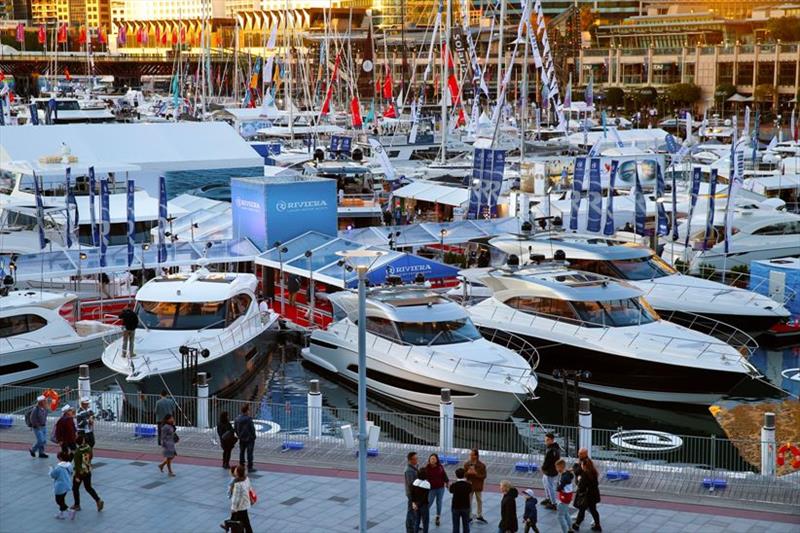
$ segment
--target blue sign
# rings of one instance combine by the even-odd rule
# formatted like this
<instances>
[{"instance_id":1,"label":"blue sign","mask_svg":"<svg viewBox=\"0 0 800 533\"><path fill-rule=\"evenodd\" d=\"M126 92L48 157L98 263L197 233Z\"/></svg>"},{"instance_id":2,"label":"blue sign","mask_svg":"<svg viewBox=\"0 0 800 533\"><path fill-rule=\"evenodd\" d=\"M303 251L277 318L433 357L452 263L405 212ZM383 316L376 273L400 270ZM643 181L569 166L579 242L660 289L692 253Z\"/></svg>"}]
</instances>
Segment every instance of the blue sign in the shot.
<instances>
[{"instance_id":1,"label":"blue sign","mask_svg":"<svg viewBox=\"0 0 800 533\"><path fill-rule=\"evenodd\" d=\"M109 244L110 234L110 200L108 179L104 177L101 181L101 191L100 195L101 213L100 249L100 267L107 267L106 255Z\"/></svg>"},{"instance_id":2,"label":"blue sign","mask_svg":"<svg viewBox=\"0 0 800 533\"><path fill-rule=\"evenodd\" d=\"M135 223L135 211L134 207L135 185L134 180L128 179L126 184L127 199L126 197L127 217L127 256L128 266L132 266L134 255L134 249L136 232Z\"/></svg>"},{"instance_id":3,"label":"blue sign","mask_svg":"<svg viewBox=\"0 0 800 533\"><path fill-rule=\"evenodd\" d=\"M574 231L578 229L578 216L581 199L581 194L583 187L583 181L585 170L586 158L579 158L581 157L575 159L573 181L573 186L571 198L570 221L570 229Z\"/></svg>"},{"instance_id":4,"label":"blue sign","mask_svg":"<svg viewBox=\"0 0 800 533\"><path fill-rule=\"evenodd\" d=\"M599 232L601 227L602 195L602 191L600 171L600 158L591 158L590 163L590 174L588 200L589 202L587 230L591 232Z\"/></svg>"},{"instance_id":5,"label":"blue sign","mask_svg":"<svg viewBox=\"0 0 800 533\"><path fill-rule=\"evenodd\" d=\"M614 192L616 176L619 164L618 160L612 160L610 174L610 178L608 190L607 190L605 223L603 233L608 236L613 235L615 232L613 205Z\"/></svg>"},{"instance_id":6,"label":"blue sign","mask_svg":"<svg viewBox=\"0 0 800 533\"><path fill-rule=\"evenodd\" d=\"M498 200L502 186L505 163L505 151L501 150L495 150L493 156L490 178L489 195L489 200L488 204L489 210L489 214L491 218L496 218L497 214L497 206ZM485 172L483 177L486 177Z\"/></svg>"},{"instance_id":7,"label":"blue sign","mask_svg":"<svg viewBox=\"0 0 800 533\"><path fill-rule=\"evenodd\" d=\"M481 186L483 155L483 149L475 148L473 158L473 165L471 183L469 183L470 197L467 216L468 219L476 219L479 211L481 196Z\"/></svg>"},{"instance_id":8,"label":"blue sign","mask_svg":"<svg viewBox=\"0 0 800 533\"><path fill-rule=\"evenodd\" d=\"M675 139L672 134L667 134L665 138L666 146L667 150L670 154L674 154L678 152L679 148Z\"/></svg>"},{"instance_id":9,"label":"blue sign","mask_svg":"<svg viewBox=\"0 0 800 533\"><path fill-rule=\"evenodd\" d=\"M261 249L271 248L274 241L268 243L266 229L266 193L265 189L266 185L263 180L235 178L231 179L231 191L233 234L233 238L246 237Z\"/></svg>"},{"instance_id":10,"label":"blue sign","mask_svg":"<svg viewBox=\"0 0 800 533\"><path fill-rule=\"evenodd\" d=\"M690 196L691 199L689 212L686 224L687 224L687 228L684 246L688 247L691 233L690 229L693 216L698 197L701 179L701 167L693 167Z\"/></svg>"},{"instance_id":11,"label":"blue sign","mask_svg":"<svg viewBox=\"0 0 800 533\"><path fill-rule=\"evenodd\" d=\"M455 267L427 259L414 255L406 254L402 254L388 264L380 266L367 274L367 279L372 283L377 285L385 282L388 276L399 276L404 283L412 283L417 275L422 274L426 280L449 278L454 278L458 275L459 269Z\"/></svg>"},{"instance_id":12,"label":"blue sign","mask_svg":"<svg viewBox=\"0 0 800 533\"><path fill-rule=\"evenodd\" d=\"M159 176L159 194L158 217L158 232L157 255L157 260L159 264L167 260L166 239L166 229L168 215L167 206L166 180L165 176Z\"/></svg>"}]
</instances>

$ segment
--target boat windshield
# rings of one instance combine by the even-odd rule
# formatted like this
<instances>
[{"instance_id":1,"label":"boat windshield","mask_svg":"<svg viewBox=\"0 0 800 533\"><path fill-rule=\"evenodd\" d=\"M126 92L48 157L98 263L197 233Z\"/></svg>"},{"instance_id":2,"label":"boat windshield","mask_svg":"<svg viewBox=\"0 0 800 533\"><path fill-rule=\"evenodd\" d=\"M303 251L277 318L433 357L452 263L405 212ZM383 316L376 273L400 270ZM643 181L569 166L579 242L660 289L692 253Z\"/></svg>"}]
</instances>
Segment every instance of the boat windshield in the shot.
<instances>
[{"instance_id":1,"label":"boat windshield","mask_svg":"<svg viewBox=\"0 0 800 533\"><path fill-rule=\"evenodd\" d=\"M612 268L617 272L619 278L634 281L651 279L674 275L677 271L658 256L653 255L649 257L636 258L611 261Z\"/></svg>"},{"instance_id":2,"label":"boat windshield","mask_svg":"<svg viewBox=\"0 0 800 533\"><path fill-rule=\"evenodd\" d=\"M434 322L396 322L402 340L407 343L417 345L437 345L452 344L473 341L481 338L480 334L469 317L463 319Z\"/></svg>"},{"instance_id":3,"label":"boat windshield","mask_svg":"<svg viewBox=\"0 0 800 533\"><path fill-rule=\"evenodd\" d=\"M658 315L648 306L641 305L637 298L603 301L574 301L570 302L584 324L591 327L621 327L648 324L658 319Z\"/></svg>"},{"instance_id":4,"label":"boat windshield","mask_svg":"<svg viewBox=\"0 0 800 533\"><path fill-rule=\"evenodd\" d=\"M204 302L162 302L138 301L136 311L140 322L148 329L200 330L206 328L225 328L226 301Z\"/></svg>"}]
</instances>

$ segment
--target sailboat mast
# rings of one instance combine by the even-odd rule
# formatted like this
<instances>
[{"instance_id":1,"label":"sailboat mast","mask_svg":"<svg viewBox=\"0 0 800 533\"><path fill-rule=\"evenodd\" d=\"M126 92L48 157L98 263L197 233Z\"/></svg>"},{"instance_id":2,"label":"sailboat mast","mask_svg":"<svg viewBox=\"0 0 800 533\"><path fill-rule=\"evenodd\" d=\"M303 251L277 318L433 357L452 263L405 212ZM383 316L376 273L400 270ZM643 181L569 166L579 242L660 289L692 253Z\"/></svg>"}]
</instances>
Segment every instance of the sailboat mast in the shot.
<instances>
[{"instance_id":1,"label":"sailboat mast","mask_svg":"<svg viewBox=\"0 0 800 533\"><path fill-rule=\"evenodd\" d=\"M504 28L506 16L506 8L507 0L501 0L500 2L501 6L498 42L497 59L497 89L496 100L499 102L502 85L504 57Z\"/></svg>"},{"instance_id":2,"label":"sailboat mast","mask_svg":"<svg viewBox=\"0 0 800 533\"><path fill-rule=\"evenodd\" d=\"M450 52L449 48L450 44L451 28L451 0L447 0L446 4L444 41L442 47L442 52L441 56L442 64L442 76L440 84L441 102L441 163L446 163L447 151L448 112L447 105L447 94L448 86L447 82L449 75L448 61Z\"/></svg>"},{"instance_id":3,"label":"sailboat mast","mask_svg":"<svg viewBox=\"0 0 800 533\"><path fill-rule=\"evenodd\" d=\"M286 0L285 6L285 22L284 31L285 55L288 74L288 82L286 88L286 98L289 114L290 140L294 141L294 134L293 125L294 121L292 95L293 78L292 71L292 55L289 48L290 44L289 39L289 18L290 14L289 7L289 1Z\"/></svg>"},{"instance_id":4,"label":"sailboat mast","mask_svg":"<svg viewBox=\"0 0 800 533\"><path fill-rule=\"evenodd\" d=\"M521 120L520 135L520 166L523 162L525 157L525 132L527 121L528 95L528 62L530 42L526 34L524 56L522 71L522 87L521 110L520 116ZM527 25L526 27L526 32L527 34Z\"/></svg>"}]
</instances>

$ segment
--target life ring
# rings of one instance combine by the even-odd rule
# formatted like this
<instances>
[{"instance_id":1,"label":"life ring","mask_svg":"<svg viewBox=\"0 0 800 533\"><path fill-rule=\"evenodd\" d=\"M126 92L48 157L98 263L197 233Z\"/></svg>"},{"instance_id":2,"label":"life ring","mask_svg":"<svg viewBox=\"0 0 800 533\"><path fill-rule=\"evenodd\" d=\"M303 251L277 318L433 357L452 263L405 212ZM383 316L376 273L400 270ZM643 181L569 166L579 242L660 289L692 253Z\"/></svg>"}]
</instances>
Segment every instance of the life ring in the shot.
<instances>
[{"instance_id":1,"label":"life ring","mask_svg":"<svg viewBox=\"0 0 800 533\"><path fill-rule=\"evenodd\" d=\"M792 459L791 464L792 468L796 469L800 469L800 447L797 446L790 443L786 443L779 448L777 452L777 457L776 461L778 466L783 466L785 463L785 456L788 451L792 454Z\"/></svg>"},{"instance_id":2,"label":"life ring","mask_svg":"<svg viewBox=\"0 0 800 533\"><path fill-rule=\"evenodd\" d=\"M55 411L57 409L59 401L59 395L55 390L51 389L46 389L42 395L46 398L50 399L50 407L51 411Z\"/></svg>"}]
</instances>

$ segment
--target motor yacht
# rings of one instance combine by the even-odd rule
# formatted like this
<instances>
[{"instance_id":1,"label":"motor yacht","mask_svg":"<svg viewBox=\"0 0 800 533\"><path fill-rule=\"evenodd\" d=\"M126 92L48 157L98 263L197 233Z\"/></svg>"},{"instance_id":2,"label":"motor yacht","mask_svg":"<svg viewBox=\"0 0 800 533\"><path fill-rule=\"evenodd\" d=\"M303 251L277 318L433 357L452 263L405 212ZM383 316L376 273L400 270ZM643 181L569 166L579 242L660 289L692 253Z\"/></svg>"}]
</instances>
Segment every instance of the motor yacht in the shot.
<instances>
[{"instance_id":1,"label":"motor yacht","mask_svg":"<svg viewBox=\"0 0 800 533\"><path fill-rule=\"evenodd\" d=\"M663 320L642 297L642 291L630 285L602 276L551 264L519 269L487 270L478 280L492 291L492 296L466 308L482 333L500 338L506 334L519 335L535 345L540 354L540 363L536 371L540 378L554 380L554 372L564 370L580 371L590 376L580 382L580 387L601 394L630 397L648 401L706 404L727 393L756 370L745 359L757 347L750 337L744 336L745 342L739 346L733 346L708 335Z\"/></svg>"},{"instance_id":2,"label":"motor yacht","mask_svg":"<svg viewBox=\"0 0 800 533\"><path fill-rule=\"evenodd\" d=\"M538 355L532 345L513 335L507 335L501 345L481 336L464 309L455 303L425 288L400 287L378 288L368 291L366 307L367 386L371 392L425 411L439 412L441 388L450 389L456 416L501 420L507 419L536 388L537 380L533 370L536 366ZM358 294L347 291L332 294L329 298L334 310L334 322L324 330L313 330L308 347L302 351L304 358L328 371L354 382L358 380Z\"/></svg>"},{"instance_id":3,"label":"motor yacht","mask_svg":"<svg viewBox=\"0 0 800 533\"><path fill-rule=\"evenodd\" d=\"M255 371L266 356L269 343L278 327L278 316L273 312L260 313L255 295L258 279L252 274L211 272L202 264L195 272L158 277L144 284L136 296L135 311L139 318L133 357L123 356L121 339L108 346L101 357L105 366L123 376L119 383L126 392L158 393L165 388L173 394L194 394L192 382L197 372L205 372L209 379L209 394L223 393L244 381Z\"/></svg>"},{"instance_id":4,"label":"motor yacht","mask_svg":"<svg viewBox=\"0 0 800 533\"><path fill-rule=\"evenodd\" d=\"M562 233L545 233L531 236L502 236L489 240L490 244L508 254L517 254L523 265L537 258L552 259L557 256L568 261L571 268L623 280L642 291L645 298L666 319L679 318L682 324L698 315L727 324L751 334L763 333L790 316L789 311L780 303L760 293L709 280L682 274L646 247L624 244L616 240L594 235Z\"/></svg>"},{"instance_id":5,"label":"motor yacht","mask_svg":"<svg viewBox=\"0 0 800 533\"><path fill-rule=\"evenodd\" d=\"M120 327L94 321L84 321L70 322L69 304L75 301L76 295L69 293L57 293L26 290L13 290L0 297L0 385L29 383L60 372L73 371L80 365L97 361L104 348L120 335Z\"/></svg>"}]
</instances>

